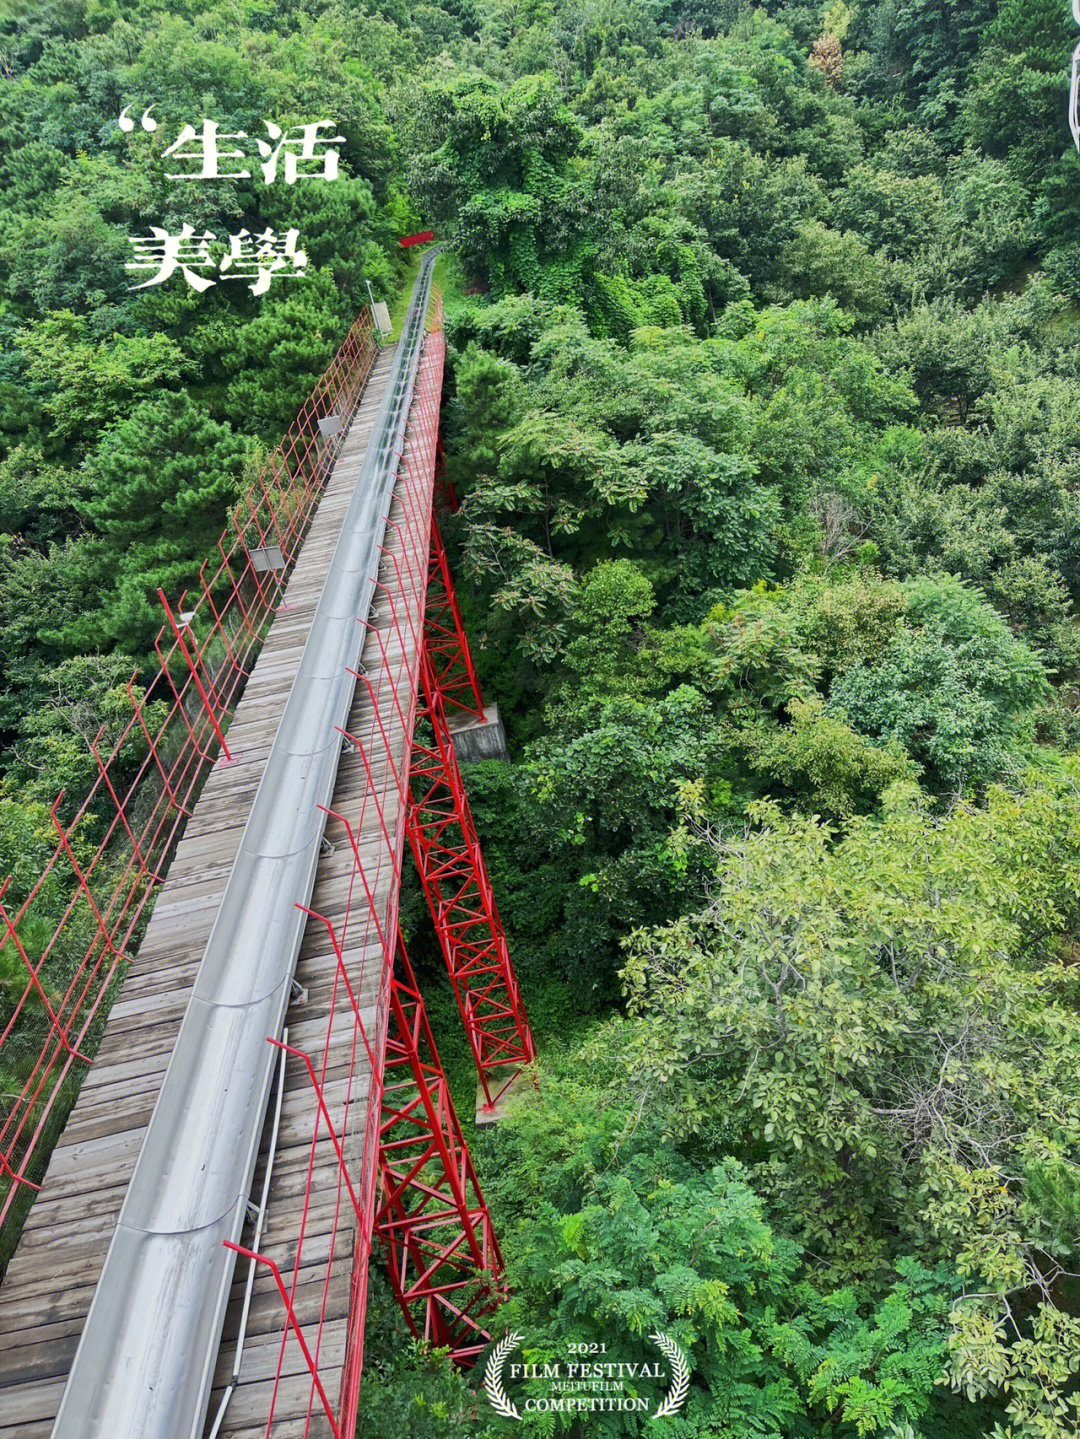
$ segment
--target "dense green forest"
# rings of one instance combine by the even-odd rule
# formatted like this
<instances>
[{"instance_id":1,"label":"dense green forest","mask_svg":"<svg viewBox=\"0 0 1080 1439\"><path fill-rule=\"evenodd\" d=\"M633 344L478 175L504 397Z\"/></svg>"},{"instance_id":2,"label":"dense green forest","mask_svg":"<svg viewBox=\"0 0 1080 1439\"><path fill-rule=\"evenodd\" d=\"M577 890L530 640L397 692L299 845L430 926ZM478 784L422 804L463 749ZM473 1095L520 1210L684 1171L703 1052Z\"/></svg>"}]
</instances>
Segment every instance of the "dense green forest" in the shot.
<instances>
[{"instance_id":1,"label":"dense green forest","mask_svg":"<svg viewBox=\"0 0 1080 1439\"><path fill-rule=\"evenodd\" d=\"M331 0L8 0L0 40L0 732L0 866L20 898L52 848L47 808L61 786L79 794L95 774L84 735L124 719L127 678L155 634L154 587L182 590L265 448L281 433L372 289L393 303L409 281L398 235L428 225L444 240L449 360L444 409L448 470L463 504L446 528L485 687L506 715L514 763L474 766L467 781L541 1054L539 1088L473 1145L514 1291L496 1326L521 1330L534 1363L597 1339L641 1359L656 1328L675 1336L693 1364L686 1408L666 1422L673 1439L790 1436L1046 1439L1080 1433L1080 631L1080 166L1065 125L1064 85L1076 33L1066 0L867 0L751 5L741 0ZM495 1417L444 1358L410 1349L376 1284L369 1327L364 1435L639 1433L635 1415ZM257 298L235 285L198 295L180 281L132 293L128 236L182 223L298 227L311 262L307 277ZM224 131L317 116L340 126L343 178L331 186L179 185L164 179L165 133L212 115ZM158 134L122 133L116 114L154 104ZM0 951L0 1017L22 971ZM449 1005L439 1038L457 1065ZM460 1065L462 1112L471 1112L471 1077ZM405 917L425 945L415 894Z\"/></svg>"}]
</instances>

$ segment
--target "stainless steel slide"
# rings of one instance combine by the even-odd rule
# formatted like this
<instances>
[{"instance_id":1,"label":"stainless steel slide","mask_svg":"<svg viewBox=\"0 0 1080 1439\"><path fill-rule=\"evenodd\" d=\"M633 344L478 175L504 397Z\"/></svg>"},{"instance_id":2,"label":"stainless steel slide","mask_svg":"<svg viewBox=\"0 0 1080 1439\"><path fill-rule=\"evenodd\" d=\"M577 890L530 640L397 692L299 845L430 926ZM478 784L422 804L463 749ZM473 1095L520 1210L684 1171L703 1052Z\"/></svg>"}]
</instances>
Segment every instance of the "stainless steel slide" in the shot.
<instances>
[{"instance_id":1,"label":"stainless steel slide","mask_svg":"<svg viewBox=\"0 0 1080 1439\"><path fill-rule=\"evenodd\" d=\"M239 850L126 1196L65 1390L54 1432L58 1439L198 1439L203 1427L236 1258L223 1241L240 1239L277 1053L266 1038L281 1033L306 917L295 906L310 901L325 819L318 806L331 803L341 745L335 726L346 724L365 632L358 619L368 615L423 340L434 252L423 259L390 383L315 614L310 634L242 838Z\"/></svg>"}]
</instances>

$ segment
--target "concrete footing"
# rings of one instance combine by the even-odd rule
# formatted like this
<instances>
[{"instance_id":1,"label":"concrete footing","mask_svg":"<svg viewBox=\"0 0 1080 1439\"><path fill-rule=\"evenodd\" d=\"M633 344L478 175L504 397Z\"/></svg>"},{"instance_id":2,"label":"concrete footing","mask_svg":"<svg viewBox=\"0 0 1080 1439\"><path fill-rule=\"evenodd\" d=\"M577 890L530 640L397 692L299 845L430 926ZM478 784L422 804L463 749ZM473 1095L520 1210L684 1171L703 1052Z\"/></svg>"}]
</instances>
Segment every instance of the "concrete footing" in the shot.
<instances>
[{"instance_id":1,"label":"concrete footing","mask_svg":"<svg viewBox=\"0 0 1080 1439\"><path fill-rule=\"evenodd\" d=\"M471 762L494 759L509 762L509 756L504 729L497 705L485 705L483 722L458 710L449 712L448 721L457 758L461 762Z\"/></svg>"},{"instance_id":2,"label":"concrete footing","mask_svg":"<svg viewBox=\"0 0 1080 1439\"><path fill-rule=\"evenodd\" d=\"M505 1117L507 1102L523 1087L532 1083L531 1072L521 1069L491 1107L486 1106L483 1088L478 1081L476 1093L475 1124L480 1125L496 1123ZM497 1078L493 1079L489 1078L489 1084L494 1092L504 1081Z\"/></svg>"}]
</instances>

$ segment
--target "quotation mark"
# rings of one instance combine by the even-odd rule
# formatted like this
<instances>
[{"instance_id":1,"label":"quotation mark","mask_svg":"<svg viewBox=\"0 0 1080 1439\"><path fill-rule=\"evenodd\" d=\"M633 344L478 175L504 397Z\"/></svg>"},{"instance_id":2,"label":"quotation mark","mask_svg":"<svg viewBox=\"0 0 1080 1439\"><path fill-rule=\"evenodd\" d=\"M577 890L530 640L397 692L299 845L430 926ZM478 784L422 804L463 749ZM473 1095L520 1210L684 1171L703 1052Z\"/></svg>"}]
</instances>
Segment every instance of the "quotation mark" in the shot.
<instances>
[{"instance_id":1,"label":"quotation mark","mask_svg":"<svg viewBox=\"0 0 1080 1439\"><path fill-rule=\"evenodd\" d=\"M128 113L129 106L125 106L120 113L118 120L119 128L126 133L134 130L136 122L132 119ZM157 129L157 121L152 118L150 112L154 107L150 105L144 111L140 121L141 128L146 131L151 132Z\"/></svg>"}]
</instances>

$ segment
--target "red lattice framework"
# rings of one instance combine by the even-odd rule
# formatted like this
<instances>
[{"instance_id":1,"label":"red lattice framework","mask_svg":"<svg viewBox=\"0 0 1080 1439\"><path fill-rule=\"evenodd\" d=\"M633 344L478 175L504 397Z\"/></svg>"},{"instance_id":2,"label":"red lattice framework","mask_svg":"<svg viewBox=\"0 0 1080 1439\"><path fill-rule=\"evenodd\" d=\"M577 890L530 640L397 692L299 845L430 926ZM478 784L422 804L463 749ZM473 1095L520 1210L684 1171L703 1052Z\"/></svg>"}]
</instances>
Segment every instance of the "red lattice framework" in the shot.
<instances>
[{"instance_id":1,"label":"red lattice framework","mask_svg":"<svg viewBox=\"0 0 1080 1439\"><path fill-rule=\"evenodd\" d=\"M449 716L486 723L485 705L463 625L437 517L432 513L421 675L422 716L428 724L413 744L408 834L479 1076L483 1111L490 1115L521 1070L535 1059L534 1045L457 760ZM440 468L441 451L436 449L435 499L456 510L457 497Z\"/></svg>"},{"instance_id":2,"label":"red lattice framework","mask_svg":"<svg viewBox=\"0 0 1080 1439\"><path fill-rule=\"evenodd\" d=\"M230 761L226 729L281 598L316 506L378 353L370 315L365 309L255 482L234 508L214 554L173 608L159 590L167 621L153 643L159 667L140 692L134 674L127 684L131 710L118 735L99 732L91 746L99 777L77 808L58 797L50 812L57 845L43 872L15 907L8 899L10 876L0 887L0 945L15 949L26 972L25 988L0 1014L0 1051L16 1092L4 1096L0 1110L0 1225L19 1225L94 1050L126 959L137 944L150 903L211 764Z\"/></svg>"},{"instance_id":3,"label":"red lattice framework","mask_svg":"<svg viewBox=\"0 0 1080 1439\"><path fill-rule=\"evenodd\" d=\"M492 1115L499 1099L535 1056L531 1032L459 768L446 712L447 696L440 684L437 657L425 643L420 676L425 726L414 738L411 761L411 801L408 812L408 835L473 1056L483 1096L483 1110Z\"/></svg>"},{"instance_id":4,"label":"red lattice framework","mask_svg":"<svg viewBox=\"0 0 1080 1439\"><path fill-rule=\"evenodd\" d=\"M431 523L431 540L426 605L424 619L424 646L431 670L431 684L440 697L444 710L454 708L469 717L484 721L484 704L452 581L448 560L437 520L433 513Z\"/></svg>"},{"instance_id":5,"label":"red lattice framework","mask_svg":"<svg viewBox=\"0 0 1080 1439\"><path fill-rule=\"evenodd\" d=\"M335 974L323 1053L300 1056L314 1090L312 1143L295 1253L288 1278L271 1256L240 1247L237 1252L267 1267L285 1308L285 1323L265 1433L271 1437L283 1374L294 1371L289 1345L297 1345L310 1375L305 1436L316 1420L338 1439L354 1434L358 1408L369 1262L373 1249L381 1251L394 1295L413 1334L450 1350L457 1362L470 1363L490 1339L484 1322L505 1295L501 1254L436 1050L420 992L398 928L398 904L406 834L411 843L486 1095L493 1101L535 1052L473 824L446 717L446 704L482 718L483 703L432 508L444 353L441 301L436 293L433 325L421 359L389 527L378 594L359 680L369 700L363 732L342 735L365 769L365 792L355 815L330 812L347 836L353 856L343 919L308 913L330 940ZM324 1199L327 1156L336 1174L337 1196L319 1318L304 1323L298 1294L315 1188ZM335 1255L351 1236L353 1257L348 1345L338 1392L320 1372ZM347 1022L353 1063L344 1107L335 1125L331 1052L340 1053L342 1018ZM364 1021L360 999L369 964L379 965L374 1023ZM356 1085L360 1066L372 1076L366 1096Z\"/></svg>"}]
</instances>

